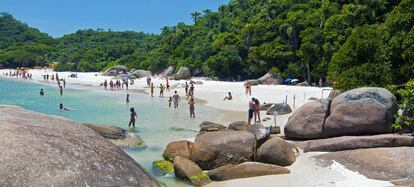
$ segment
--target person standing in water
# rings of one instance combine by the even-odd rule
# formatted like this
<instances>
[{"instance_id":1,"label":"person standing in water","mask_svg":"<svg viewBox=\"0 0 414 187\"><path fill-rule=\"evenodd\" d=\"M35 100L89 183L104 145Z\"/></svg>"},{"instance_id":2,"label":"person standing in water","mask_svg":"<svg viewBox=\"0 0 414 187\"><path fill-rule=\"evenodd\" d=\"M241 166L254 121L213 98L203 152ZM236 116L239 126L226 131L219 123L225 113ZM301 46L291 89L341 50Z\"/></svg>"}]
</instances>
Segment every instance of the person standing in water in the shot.
<instances>
[{"instance_id":1,"label":"person standing in water","mask_svg":"<svg viewBox=\"0 0 414 187\"><path fill-rule=\"evenodd\" d=\"M166 78L166 91L170 92L170 86L169 81L167 76Z\"/></svg>"},{"instance_id":2,"label":"person standing in water","mask_svg":"<svg viewBox=\"0 0 414 187\"><path fill-rule=\"evenodd\" d=\"M172 101L172 97L169 97L168 104L169 102L169 107L171 107Z\"/></svg>"},{"instance_id":3,"label":"person standing in water","mask_svg":"<svg viewBox=\"0 0 414 187\"><path fill-rule=\"evenodd\" d=\"M104 90L107 90L108 83L106 79L103 84L104 88Z\"/></svg>"},{"instance_id":4,"label":"person standing in water","mask_svg":"<svg viewBox=\"0 0 414 187\"><path fill-rule=\"evenodd\" d=\"M61 86L59 86L60 94L62 97L63 93L63 87Z\"/></svg>"},{"instance_id":5,"label":"person standing in water","mask_svg":"<svg viewBox=\"0 0 414 187\"><path fill-rule=\"evenodd\" d=\"M159 97L164 97L164 89L165 89L163 85L161 83L160 85L160 93Z\"/></svg>"},{"instance_id":6,"label":"person standing in water","mask_svg":"<svg viewBox=\"0 0 414 187\"><path fill-rule=\"evenodd\" d=\"M188 91L189 87L189 86L187 82L185 82L185 93L187 97L188 95L188 93L189 89Z\"/></svg>"},{"instance_id":7,"label":"person standing in water","mask_svg":"<svg viewBox=\"0 0 414 187\"><path fill-rule=\"evenodd\" d=\"M178 94L176 90L174 96L173 94L174 108L177 109L178 109L179 104L178 106L178 104L180 100L180 96Z\"/></svg>"},{"instance_id":8,"label":"person standing in water","mask_svg":"<svg viewBox=\"0 0 414 187\"><path fill-rule=\"evenodd\" d=\"M154 97L154 85L152 82L150 87L151 97Z\"/></svg>"},{"instance_id":9,"label":"person standing in water","mask_svg":"<svg viewBox=\"0 0 414 187\"><path fill-rule=\"evenodd\" d=\"M128 104L130 102L129 98L129 94L127 94L126 97L126 103Z\"/></svg>"},{"instance_id":10,"label":"person standing in water","mask_svg":"<svg viewBox=\"0 0 414 187\"><path fill-rule=\"evenodd\" d=\"M131 114L130 115L130 121L128 127L131 127L131 124L134 129L135 127L135 123L137 116L137 115L133 107L130 109Z\"/></svg>"},{"instance_id":11,"label":"person standing in water","mask_svg":"<svg viewBox=\"0 0 414 187\"><path fill-rule=\"evenodd\" d=\"M195 103L194 98L191 98L188 103L189 105L190 114L190 118L195 118L195 105L194 107Z\"/></svg>"},{"instance_id":12,"label":"person standing in water","mask_svg":"<svg viewBox=\"0 0 414 187\"><path fill-rule=\"evenodd\" d=\"M66 85L66 83L65 79L62 80L63 84L64 89Z\"/></svg>"},{"instance_id":13,"label":"person standing in water","mask_svg":"<svg viewBox=\"0 0 414 187\"><path fill-rule=\"evenodd\" d=\"M44 96L44 89L40 89L40 95L43 96Z\"/></svg>"}]
</instances>

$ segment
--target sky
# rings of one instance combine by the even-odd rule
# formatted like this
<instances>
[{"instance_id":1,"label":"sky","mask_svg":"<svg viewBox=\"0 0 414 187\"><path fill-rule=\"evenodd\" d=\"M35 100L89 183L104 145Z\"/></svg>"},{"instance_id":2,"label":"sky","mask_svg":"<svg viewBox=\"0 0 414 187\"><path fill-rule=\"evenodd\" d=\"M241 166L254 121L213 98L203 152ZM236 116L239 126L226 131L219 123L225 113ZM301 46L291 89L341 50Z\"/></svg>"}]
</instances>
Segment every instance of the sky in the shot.
<instances>
[{"instance_id":1,"label":"sky","mask_svg":"<svg viewBox=\"0 0 414 187\"><path fill-rule=\"evenodd\" d=\"M0 12L6 12L10 13L17 19L54 37L58 37L75 32L80 29L94 29L101 28L106 30L110 29L113 31L123 31L127 30L134 31L142 31L148 33L160 33L160 29L165 26L171 26L175 25L179 22L192 23L191 13L196 11L201 12L206 9L208 9L216 11L220 5L228 3L230 0L0 0Z\"/></svg>"}]
</instances>

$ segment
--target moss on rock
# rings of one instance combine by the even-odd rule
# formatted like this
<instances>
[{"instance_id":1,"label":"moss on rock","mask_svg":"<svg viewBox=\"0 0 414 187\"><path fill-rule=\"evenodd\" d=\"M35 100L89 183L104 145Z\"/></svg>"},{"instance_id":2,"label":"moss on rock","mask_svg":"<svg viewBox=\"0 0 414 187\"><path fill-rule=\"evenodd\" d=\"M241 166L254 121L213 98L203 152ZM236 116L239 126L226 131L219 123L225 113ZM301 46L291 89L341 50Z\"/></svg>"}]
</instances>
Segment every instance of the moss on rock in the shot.
<instances>
[{"instance_id":1,"label":"moss on rock","mask_svg":"<svg viewBox=\"0 0 414 187\"><path fill-rule=\"evenodd\" d=\"M156 173L160 174L161 175L171 174L174 173L174 168L173 163L172 163L169 161L163 160L153 161L153 167Z\"/></svg>"}]
</instances>

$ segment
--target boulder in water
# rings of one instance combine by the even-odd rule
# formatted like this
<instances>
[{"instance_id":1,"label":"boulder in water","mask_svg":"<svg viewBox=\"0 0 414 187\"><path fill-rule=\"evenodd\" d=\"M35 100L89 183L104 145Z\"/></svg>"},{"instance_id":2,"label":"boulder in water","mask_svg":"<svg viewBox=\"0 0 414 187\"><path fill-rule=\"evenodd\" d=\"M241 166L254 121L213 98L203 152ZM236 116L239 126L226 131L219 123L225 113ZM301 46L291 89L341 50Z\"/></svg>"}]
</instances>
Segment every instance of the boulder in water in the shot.
<instances>
[{"instance_id":1,"label":"boulder in water","mask_svg":"<svg viewBox=\"0 0 414 187\"><path fill-rule=\"evenodd\" d=\"M64 118L40 114L17 107L0 105L0 137L0 162L0 186L160 186L156 180L150 175L134 160L118 147L114 145L90 129L85 126Z\"/></svg>"}]
</instances>

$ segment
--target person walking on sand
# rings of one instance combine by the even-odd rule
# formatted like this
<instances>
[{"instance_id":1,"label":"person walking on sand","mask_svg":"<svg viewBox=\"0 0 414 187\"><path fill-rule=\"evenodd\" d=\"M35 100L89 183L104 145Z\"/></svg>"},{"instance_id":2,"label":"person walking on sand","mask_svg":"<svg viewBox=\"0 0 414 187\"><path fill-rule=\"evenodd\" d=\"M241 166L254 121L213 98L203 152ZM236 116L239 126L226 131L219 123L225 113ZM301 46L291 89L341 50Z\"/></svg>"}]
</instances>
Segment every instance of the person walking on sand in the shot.
<instances>
[{"instance_id":1,"label":"person walking on sand","mask_svg":"<svg viewBox=\"0 0 414 187\"><path fill-rule=\"evenodd\" d=\"M133 107L130 109L131 114L130 115L130 119L128 127L129 127L133 126L131 127L135 128L135 123L137 116L137 115Z\"/></svg>"},{"instance_id":2,"label":"person walking on sand","mask_svg":"<svg viewBox=\"0 0 414 187\"><path fill-rule=\"evenodd\" d=\"M195 105L194 107L195 103L194 98L191 98L188 103L189 104L190 118L195 118Z\"/></svg>"},{"instance_id":3,"label":"person walking on sand","mask_svg":"<svg viewBox=\"0 0 414 187\"><path fill-rule=\"evenodd\" d=\"M168 104L169 102L169 107L171 107L172 101L172 97L169 97Z\"/></svg>"},{"instance_id":4,"label":"person walking on sand","mask_svg":"<svg viewBox=\"0 0 414 187\"><path fill-rule=\"evenodd\" d=\"M44 94L44 89L40 89L40 96L44 96L45 92Z\"/></svg>"},{"instance_id":5,"label":"person walking on sand","mask_svg":"<svg viewBox=\"0 0 414 187\"><path fill-rule=\"evenodd\" d=\"M185 92L186 96L188 96L189 86L187 82L185 82Z\"/></svg>"},{"instance_id":6,"label":"person walking on sand","mask_svg":"<svg viewBox=\"0 0 414 187\"><path fill-rule=\"evenodd\" d=\"M162 97L163 99L164 95L164 91L165 87L161 84L160 85L160 93L159 97Z\"/></svg>"},{"instance_id":7,"label":"person walking on sand","mask_svg":"<svg viewBox=\"0 0 414 187\"><path fill-rule=\"evenodd\" d=\"M62 97L63 93L63 87L61 86L59 86L60 94Z\"/></svg>"},{"instance_id":8,"label":"person walking on sand","mask_svg":"<svg viewBox=\"0 0 414 187\"><path fill-rule=\"evenodd\" d=\"M255 98L254 101L254 120L255 124L257 121L260 125L261 120L260 115L260 104L259 100ZM255 120L258 119L258 121Z\"/></svg>"},{"instance_id":9,"label":"person walking on sand","mask_svg":"<svg viewBox=\"0 0 414 187\"><path fill-rule=\"evenodd\" d=\"M180 98L180 97L177 92L176 90L174 96L173 94L174 108L177 109L178 109Z\"/></svg>"},{"instance_id":10,"label":"person walking on sand","mask_svg":"<svg viewBox=\"0 0 414 187\"><path fill-rule=\"evenodd\" d=\"M222 100L224 101L228 100L232 100L232 96L231 92L228 92L228 96L227 96Z\"/></svg>"},{"instance_id":11,"label":"person walking on sand","mask_svg":"<svg viewBox=\"0 0 414 187\"><path fill-rule=\"evenodd\" d=\"M246 80L245 84L244 82L245 90L245 95L251 95L251 88L252 84L251 84L250 80Z\"/></svg>"},{"instance_id":12,"label":"person walking on sand","mask_svg":"<svg viewBox=\"0 0 414 187\"><path fill-rule=\"evenodd\" d=\"M152 82L150 87L151 97L154 97L154 85Z\"/></svg>"},{"instance_id":13,"label":"person walking on sand","mask_svg":"<svg viewBox=\"0 0 414 187\"><path fill-rule=\"evenodd\" d=\"M104 90L107 90L108 83L106 79L103 84L104 88Z\"/></svg>"},{"instance_id":14,"label":"person walking on sand","mask_svg":"<svg viewBox=\"0 0 414 187\"><path fill-rule=\"evenodd\" d=\"M130 101L129 98L129 94L127 94L126 97L126 103L127 105Z\"/></svg>"},{"instance_id":15,"label":"person walking on sand","mask_svg":"<svg viewBox=\"0 0 414 187\"><path fill-rule=\"evenodd\" d=\"M167 76L166 78L166 91L170 92L170 86L169 81Z\"/></svg>"},{"instance_id":16,"label":"person walking on sand","mask_svg":"<svg viewBox=\"0 0 414 187\"><path fill-rule=\"evenodd\" d=\"M251 125L251 119L253 118L254 112L254 106L255 108L254 104L255 105L254 99L256 98L251 98L253 99L249 102L248 117L248 124Z\"/></svg>"}]
</instances>

